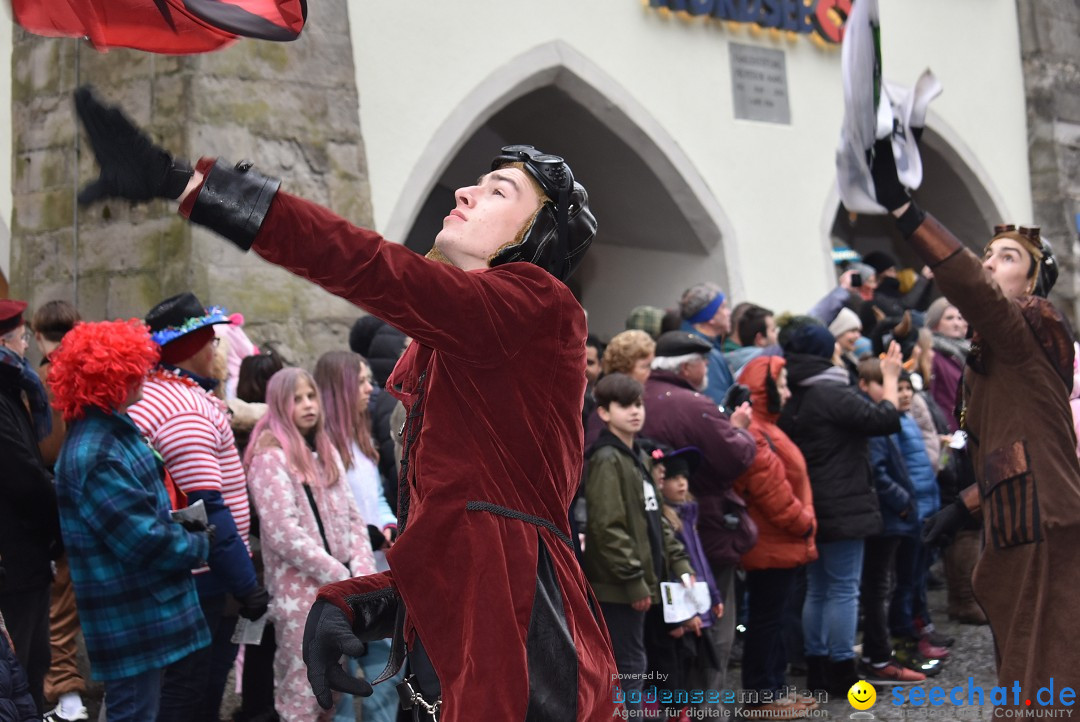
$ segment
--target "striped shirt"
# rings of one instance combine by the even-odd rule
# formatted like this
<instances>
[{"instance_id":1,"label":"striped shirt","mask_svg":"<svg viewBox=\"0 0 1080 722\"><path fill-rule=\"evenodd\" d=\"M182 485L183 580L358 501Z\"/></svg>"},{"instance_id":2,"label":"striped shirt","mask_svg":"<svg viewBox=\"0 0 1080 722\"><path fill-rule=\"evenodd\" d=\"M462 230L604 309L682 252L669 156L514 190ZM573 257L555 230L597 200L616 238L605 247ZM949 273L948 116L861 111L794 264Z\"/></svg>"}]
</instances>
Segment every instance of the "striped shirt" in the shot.
<instances>
[{"instance_id":1,"label":"striped shirt","mask_svg":"<svg viewBox=\"0 0 1080 722\"><path fill-rule=\"evenodd\" d=\"M160 453L173 480L183 492L218 491L231 513L241 539L247 547L251 521L246 481L242 463L236 448L225 403L193 383L178 377L155 375L146 381L142 400L129 408L128 413L155 449ZM195 573L206 572L204 566Z\"/></svg>"}]
</instances>

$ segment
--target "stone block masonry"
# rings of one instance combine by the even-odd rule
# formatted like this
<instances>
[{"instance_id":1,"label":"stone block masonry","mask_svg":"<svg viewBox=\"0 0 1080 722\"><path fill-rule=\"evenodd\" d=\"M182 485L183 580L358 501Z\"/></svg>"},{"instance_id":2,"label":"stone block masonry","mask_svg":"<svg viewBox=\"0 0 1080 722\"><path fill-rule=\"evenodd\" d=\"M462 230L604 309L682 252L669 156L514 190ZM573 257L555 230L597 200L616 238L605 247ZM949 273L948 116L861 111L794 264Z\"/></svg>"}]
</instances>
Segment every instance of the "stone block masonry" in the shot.
<instances>
[{"instance_id":1,"label":"stone block masonry","mask_svg":"<svg viewBox=\"0 0 1080 722\"><path fill-rule=\"evenodd\" d=\"M346 0L324 0L311 6L307 27L298 41L280 44L243 39L221 52L176 58L123 49L100 53L80 40L40 38L16 29L13 53L13 151L12 296L26 299L33 309L56 297L73 301L87 320L141 316L160 299L190 288L207 304L218 304L245 315L247 331L257 343L276 340L294 362L310 365L325 350L347 348L348 328L363 311L183 221L175 213L175 204L158 201L132 206L123 201L106 201L82 208L75 203L77 188L97 175L92 153L79 131L70 94L77 86L90 82L109 102L118 103L162 145L180 157L218 156L233 161L250 158L262 172L283 178L283 188L326 205L353 223L371 225L372 213L359 116Z\"/></svg>"},{"instance_id":2,"label":"stone block masonry","mask_svg":"<svg viewBox=\"0 0 1080 722\"><path fill-rule=\"evenodd\" d=\"M1080 4L1075 0L1016 0L1027 103L1028 135L1034 222L1041 225L1043 236L1053 244L1061 263L1061 275L1051 296L1074 323L1080 318L1080 243L1075 220L1080 212L1080 59Z\"/></svg>"}]
</instances>

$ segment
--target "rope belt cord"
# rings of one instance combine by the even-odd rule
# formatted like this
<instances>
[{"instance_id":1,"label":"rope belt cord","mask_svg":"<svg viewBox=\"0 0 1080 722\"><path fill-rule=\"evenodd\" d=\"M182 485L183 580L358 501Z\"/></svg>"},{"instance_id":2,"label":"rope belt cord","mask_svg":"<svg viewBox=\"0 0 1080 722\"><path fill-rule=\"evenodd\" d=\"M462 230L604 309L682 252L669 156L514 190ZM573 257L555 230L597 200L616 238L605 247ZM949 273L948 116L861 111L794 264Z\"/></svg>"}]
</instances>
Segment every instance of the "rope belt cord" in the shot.
<instances>
[{"instance_id":1,"label":"rope belt cord","mask_svg":"<svg viewBox=\"0 0 1080 722\"><path fill-rule=\"evenodd\" d=\"M482 511L525 522L549 530L559 538L572 552L574 547L570 537L563 532L551 521L538 516L532 515L488 502L480 501L467 501L466 506L466 511Z\"/></svg>"}]
</instances>

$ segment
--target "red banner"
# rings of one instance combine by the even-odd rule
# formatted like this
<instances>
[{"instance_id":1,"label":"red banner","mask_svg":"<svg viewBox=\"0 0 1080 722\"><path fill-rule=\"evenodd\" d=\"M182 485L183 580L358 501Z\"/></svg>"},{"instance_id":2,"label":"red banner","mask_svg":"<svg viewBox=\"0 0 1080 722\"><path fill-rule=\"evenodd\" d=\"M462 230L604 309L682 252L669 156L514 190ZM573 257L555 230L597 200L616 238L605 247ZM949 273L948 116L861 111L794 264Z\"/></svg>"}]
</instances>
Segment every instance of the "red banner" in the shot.
<instances>
[{"instance_id":1,"label":"red banner","mask_svg":"<svg viewBox=\"0 0 1080 722\"><path fill-rule=\"evenodd\" d=\"M114 47L124 47L165 54L189 54L207 52L221 48L241 36L276 41L289 41L298 38L306 18L306 0L12 0L13 15L18 24L31 33L52 37L86 37L99 51Z\"/></svg>"}]
</instances>

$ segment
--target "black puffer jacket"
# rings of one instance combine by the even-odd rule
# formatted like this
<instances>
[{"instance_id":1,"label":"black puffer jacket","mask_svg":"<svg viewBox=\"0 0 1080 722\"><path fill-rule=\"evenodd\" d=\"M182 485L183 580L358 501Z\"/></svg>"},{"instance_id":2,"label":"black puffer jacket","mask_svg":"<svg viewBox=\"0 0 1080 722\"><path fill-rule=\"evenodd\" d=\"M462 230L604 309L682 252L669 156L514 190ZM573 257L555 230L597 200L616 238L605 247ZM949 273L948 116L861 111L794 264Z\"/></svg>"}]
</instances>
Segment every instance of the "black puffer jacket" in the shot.
<instances>
[{"instance_id":1,"label":"black puffer jacket","mask_svg":"<svg viewBox=\"0 0 1080 722\"><path fill-rule=\"evenodd\" d=\"M28 722L41 720L30 692L26 676L18 662L15 653L9 645L5 633L0 630L0 720L7 722Z\"/></svg>"},{"instance_id":2,"label":"black puffer jacket","mask_svg":"<svg viewBox=\"0 0 1080 722\"><path fill-rule=\"evenodd\" d=\"M407 335L385 322L373 335L366 357L371 368L376 391L372 396L370 409L373 427L372 431L379 454L379 470L383 480L385 495L392 509L397 513L398 497L398 461L396 457L393 436L398 430L390 428L390 417L399 401L384 389L387 380L407 344Z\"/></svg>"},{"instance_id":3,"label":"black puffer jacket","mask_svg":"<svg viewBox=\"0 0 1080 722\"><path fill-rule=\"evenodd\" d=\"M817 542L864 538L882 531L882 519L873 483L867 437L896 433L901 429L898 410L887 400L875 405L850 384L847 372L821 357L801 354L788 354L786 358L792 397L785 405L778 423L801 450L806 460L818 523Z\"/></svg>"},{"instance_id":4,"label":"black puffer jacket","mask_svg":"<svg viewBox=\"0 0 1080 722\"><path fill-rule=\"evenodd\" d=\"M50 560L56 558L62 549L57 502L52 477L42 461L30 416L23 402L17 382L18 370L0 363L0 457L3 461L3 470L0 474L0 557L6 573L5 594L47 588L52 581Z\"/></svg>"}]
</instances>

